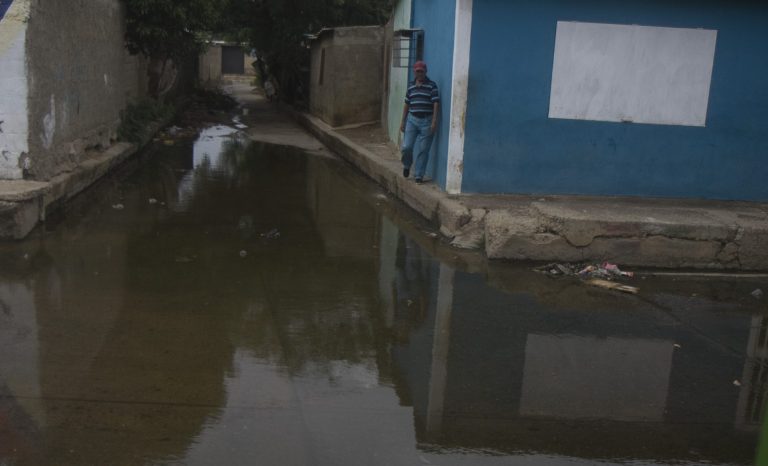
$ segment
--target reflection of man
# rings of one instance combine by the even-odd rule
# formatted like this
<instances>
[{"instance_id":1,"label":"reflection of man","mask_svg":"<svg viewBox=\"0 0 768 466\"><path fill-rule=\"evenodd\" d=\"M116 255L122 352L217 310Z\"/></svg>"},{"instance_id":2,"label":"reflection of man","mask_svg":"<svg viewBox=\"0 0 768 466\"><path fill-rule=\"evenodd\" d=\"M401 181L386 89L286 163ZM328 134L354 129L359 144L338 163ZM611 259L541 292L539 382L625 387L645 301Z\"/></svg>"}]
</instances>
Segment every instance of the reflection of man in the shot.
<instances>
[{"instance_id":1,"label":"reflection of man","mask_svg":"<svg viewBox=\"0 0 768 466\"><path fill-rule=\"evenodd\" d=\"M422 183L428 160L431 145L436 126L439 104L439 94L437 85L427 77L427 66L423 61L419 61L414 64L415 79L409 86L406 94L400 131L404 133L402 149L403 176L408 178L411 166L414 161L414 150L415 152L415 165L414 174L416 183Z\"/></svg>"},{"instance_id":2,"label":"reflection of man","mask_svg":"<svg viewBox=\"0 0 768 466\"><path fill-rule=\"evenodd\" d=\"M400 231L398 241L396 253L396 273L392 291L395 307L394 336L400 342L407 341L412 331L422 325L427 317L432 287L433 262L429 255L411 238Z\"/></svg>"}]
</instances>

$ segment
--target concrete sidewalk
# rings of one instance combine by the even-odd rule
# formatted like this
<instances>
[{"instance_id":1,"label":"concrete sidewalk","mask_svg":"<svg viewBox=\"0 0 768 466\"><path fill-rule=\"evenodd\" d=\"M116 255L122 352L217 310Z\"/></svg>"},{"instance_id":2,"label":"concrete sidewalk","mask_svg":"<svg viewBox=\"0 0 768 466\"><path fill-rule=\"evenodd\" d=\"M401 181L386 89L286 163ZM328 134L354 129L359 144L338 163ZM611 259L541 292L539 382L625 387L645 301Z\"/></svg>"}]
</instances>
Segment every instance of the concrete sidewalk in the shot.
<instances>
[{"instance_id":1,"label":"concrete sidewalk","mask_svg":"<svg viewBox=\"0 0 768 466\"><path fill-rule=\"evenodd\" d=\"M768 204L758 203L669 199L565 196L479 195L450 196L431 183L417 185L410 179L403 178L397 148L388 141L380 128L373 126L336 130L310 114L293 112L294 118L333 151L351 163L426 218L439 225L441 231L455 246L463 248L483 248L488 258L569 262L606 260L623 265L646 267L751 270L768 270Z\"/></svg>"}]
</instances>

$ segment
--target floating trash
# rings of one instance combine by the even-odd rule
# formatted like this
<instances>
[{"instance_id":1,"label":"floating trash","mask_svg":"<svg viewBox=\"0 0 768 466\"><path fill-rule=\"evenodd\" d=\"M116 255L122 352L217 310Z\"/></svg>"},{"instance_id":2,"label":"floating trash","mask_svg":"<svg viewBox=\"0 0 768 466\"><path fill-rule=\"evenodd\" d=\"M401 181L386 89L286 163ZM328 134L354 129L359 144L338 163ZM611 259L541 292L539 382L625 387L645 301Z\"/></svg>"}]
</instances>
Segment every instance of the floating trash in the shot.
<instances>
[{"instance_id":1,"label":"floating trash","mask_svg":"<svg viewBox=\"0 0 768 466\"><path fill-rule=\"evenodd\" d=\"M627 285L623 285L618 283L606 280L598 279L590 279L585 282L589 285L599 287L607 289L615 290L627 293L636 294L639 292L639 288Z\"/></svg>"},{"instance_id":2,"label":"floating trash","mask_svg":"<svg viewBox=\"0 0 768 466\"><path fill-rule=\"evenodd\" d=\"M280 237L280 233L278 229L275 228L265 233L262 233L261 236L266 238L269 239L276 239Z\"/></svg>"}]
</instances>

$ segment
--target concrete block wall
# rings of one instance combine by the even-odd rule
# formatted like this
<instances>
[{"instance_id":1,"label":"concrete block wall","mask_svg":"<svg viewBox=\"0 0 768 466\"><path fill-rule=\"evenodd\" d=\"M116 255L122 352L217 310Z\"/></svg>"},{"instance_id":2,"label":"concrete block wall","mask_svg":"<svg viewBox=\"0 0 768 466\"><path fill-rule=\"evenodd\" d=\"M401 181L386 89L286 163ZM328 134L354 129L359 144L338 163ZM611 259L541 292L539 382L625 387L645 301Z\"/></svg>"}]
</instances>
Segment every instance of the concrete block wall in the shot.
<instances>
[{"instance_id":1,"label":"concrete block wall","mask_svg":"<svg viewBox=\"0 0 768 466\"><path fill-rule=\"evenodd\" d=\"M222 74L222 48L217 45L211 45L205 52L200 55L198 62L198 77L200 82L204 85L216 85L220 82Z\"/></svg>"},{"instance_id":2,"label":"concrete block wall","mask_svg":"<svg viewBox=\"0 0 768 466\"><path fill-rule=\"evenodd\" d=\"M146 94L146 64L138 57L129 55L124 46L124 10L120 0L94 0L90 2L55 2L40 0L32 0L32 7L28 24L26 49L29 87L29 174L36 179L46 180L77 165L90 147L108 147L115 139L121 111L130 102Z\"/></svg>"},{"instance_id":3,"label":"concrete block wall","mask_svg":"<svg viewBox=\"0 0 768 466\"><path fill-rule=\"evenodd\" d=\"M146 63L143 58L129 55L124 47L124 10L120 0L95 0L88 2L55 2L40 0L11 0L0 21L0 114L0 179L20 179L24 177L40 180L47 180L78 165L84 158L88 148L107 147L115 140L121 112L127 104L146 95L147 83Z\"/></svg>"},{"instance_id":4,"label":"concrete block wall","mask_svg":"<svg viewBox=\"0 0 768 466\"><path fill-rule=\"evenodd\" d=\"M322 33L312 46L310 84L310 111L334 127L366 122L378 121L381 116L382 87L384 44L384 28L376 26L338 28Z\"/></svg>"}]
</instances>

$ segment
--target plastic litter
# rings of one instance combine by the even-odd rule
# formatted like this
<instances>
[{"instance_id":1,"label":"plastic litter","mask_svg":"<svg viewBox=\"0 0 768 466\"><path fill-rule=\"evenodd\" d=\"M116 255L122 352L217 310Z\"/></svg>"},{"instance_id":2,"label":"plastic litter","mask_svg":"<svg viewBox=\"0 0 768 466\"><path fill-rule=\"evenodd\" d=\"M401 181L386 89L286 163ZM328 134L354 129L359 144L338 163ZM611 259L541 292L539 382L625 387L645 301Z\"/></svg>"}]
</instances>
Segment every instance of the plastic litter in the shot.
<instances>
[{"instance_id":1,"label":"plastic litter","mask_svg":"<svg viewBox=\"0 0 768 466\"><path fill-rule=\"evenodd\" d=\"M148 201L150 205L153 205L158 203L157 199L153 198L149 198Z\"/></svg>"},{"instance_id":2,"label":"plastic litter","mask_svg":"<svg viewBox=\"0 0 768 466\"><path fill-rule=\"evenodd\" d=\"M758 288L759 289L755 289L751 294L754 298L758 299L762 298L764 294L762 290Z\"/></svg>"},{"instance_id":3,"label":"plastic litter","mask_svg":"<svg viewBox=\"0 0 768 466\"><path fill-rule=\"evenodd\" d=\"M267 239L276 239L280 237L280 233L278 229L275 228L265 233L262 233L261 236L266 238Z\"/></svg>"},{"instance_id":4,"label":"plastic litter","mask_svg":"<svg viewBox=\"0 0 768 466\"><path fill-rule=\"evenodd\" d=\"M636 294L639 292L639 288L627 285L623 285L618 283L606 280L598 279L590 279L585 282L589 285L609 289L615 290L627 293Z\"/></svg>"},{"instance_id":5,"label":"plastic litter","mask_svg":"<svg viewBox=\"0 0 768 466\"><path fill-rule=\"evenodd\" d=\"M247 251L243 250L242 249L239 253L240 257L243 258L247 257Z\"/></svg>"},{"instance_id":6,"label":"plastic litter","mask_svg":"<svg viewBox=\"0 0 768 466\"><path fill-rule=\"evenodd\" d=\"M573 277L577 277L583 280L589 285L634 294L639 293L639 288L632 286L615 283L614 280L622 278L633 278L635 273L621 270L616 264L605 262L601 264L588 264L552 263L532 269L535 271L554 277L561 277L566 276Z\"/></svg>"},{"instance_id":7,"label":"plastic litter","mask_svg":"<svg viewBox=\"0 0 768 466\"><path fill-rule=\"evenodd\" d=\"M123 204L119 203L111 205L113 206L111 207L116 210L122 210L126 207Z\"/></svg>"},{"instance_id":8,"label":"plastic litter","mask_svg":"<svg viewBox=\"0 0 768 466\"><path fill-rule=\"evenodd\" d=\"M534 269L535 271L552 276L577 276L584 279L589 278L596 278L610 280L621 277L633 278L635 273L621 270L615 263L604 262L601 264L571 264L551 263Z\"/></svg>"},{"instance_id":9,"label":"plastic litter","mask_svg":"<svg viewBox=\"0 0 768 466\"><path fill-rule=\"evenodd\" d=\"M734 380L733 383L734 386L741 387L741 382L737 379L738 380Z\"/></svg>"},{"instance_id":10,"label":"plastic litter","mask_svg":"<svg viewBox=\"0 0 768 466\"><path fill-rule=\"evenodd\" d=\"M679 349L681 348L681 345L676 343L676 344L673 345L674 348Z\"/></svg>"}]
</instances>

